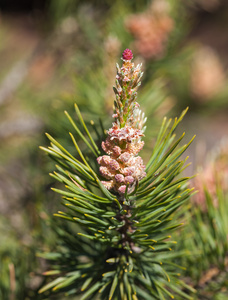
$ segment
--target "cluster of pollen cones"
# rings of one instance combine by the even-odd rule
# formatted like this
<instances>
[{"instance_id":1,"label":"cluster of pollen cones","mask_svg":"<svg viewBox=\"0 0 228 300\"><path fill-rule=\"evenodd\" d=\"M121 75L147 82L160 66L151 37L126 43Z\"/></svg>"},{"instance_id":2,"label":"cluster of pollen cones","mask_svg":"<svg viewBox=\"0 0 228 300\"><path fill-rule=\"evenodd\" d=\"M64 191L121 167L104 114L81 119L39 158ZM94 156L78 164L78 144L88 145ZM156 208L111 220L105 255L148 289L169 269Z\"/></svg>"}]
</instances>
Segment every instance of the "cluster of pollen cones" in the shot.
<instances>
[{"instance_id":1,"label":"cluster of pollen cones","mask_svg":"<svg viewBox=\"0 0 228 300\"><path fill-rule=\"evenodd\" d=\"M116 95L115 104L115 111L113 115L114 119L112 126L108 131L106 140L102 142L102 148L107 155L99 156L97 160L100 166L100 173L106 180L102 181L103 185L109 190L112 190L116 192L120 195L124 195L126 192L130 193L134 190L137 183L139 181L146 175L142 158L138 154L143 147L144 143L141 138L145 129L144 125L146 119L139 108L139 104L135 101L137 96L137 90L140 84L140 80L142 75L141 69L141 65L134 66L132 62L133 56L132 51L126 48L122 56L123 64L121 68L117 65L116 87L114 91Z\"/></svg>"}]
</instances>

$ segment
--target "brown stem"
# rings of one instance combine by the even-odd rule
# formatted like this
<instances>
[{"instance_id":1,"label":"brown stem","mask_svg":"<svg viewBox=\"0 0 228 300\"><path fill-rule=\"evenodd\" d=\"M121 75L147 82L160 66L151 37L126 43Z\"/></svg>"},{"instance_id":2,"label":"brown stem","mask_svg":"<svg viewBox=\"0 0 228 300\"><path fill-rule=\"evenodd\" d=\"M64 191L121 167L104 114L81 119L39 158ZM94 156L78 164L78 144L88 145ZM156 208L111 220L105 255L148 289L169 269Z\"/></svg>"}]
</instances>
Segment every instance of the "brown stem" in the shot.
<instances>
[{"instance_id":1,"label":"brown stem","mask_svg":"<svg viewBox=\"0 0 228 300\"><path fill-rule=\"evenodd\" d=\"M135 245L134 244L132 240L129 236L128 233L132 233L136 230L133 228L133 224L130 218L132 216L131 207L127 205L123 204L124 203L124 199L121 199L122 206L124 211L126 211L126 215L125 213L124 215L119 213L116 218L120 221L124 221L124 225L120 228L117 230L119 231L121 235L121 239L119 242L122 246L124 249L127 244L131 247Z\"/></svg>"}]
</instances>

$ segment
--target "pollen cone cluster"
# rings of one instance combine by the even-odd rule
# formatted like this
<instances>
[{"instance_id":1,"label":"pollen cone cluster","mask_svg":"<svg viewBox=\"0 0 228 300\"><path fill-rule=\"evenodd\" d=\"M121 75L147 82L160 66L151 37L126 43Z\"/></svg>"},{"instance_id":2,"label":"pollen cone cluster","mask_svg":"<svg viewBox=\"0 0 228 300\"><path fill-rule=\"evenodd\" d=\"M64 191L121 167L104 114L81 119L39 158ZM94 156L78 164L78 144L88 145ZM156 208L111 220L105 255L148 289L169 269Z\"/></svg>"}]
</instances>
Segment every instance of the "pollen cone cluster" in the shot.
<instances>
[{"instance_id":1,"label":"pollen cone cluster","mask_svg":"<svg viewBox=\"0 0 228 300\"><path fill-rule=\"evenodd\" d=\"M115 103L115 110L113 115L114 121L111 128L108 131L106 140L102 142L102 148L107 155L99 156L97 160L100 166L100 173L106 180L102 181L103 185L109 190L112 190L121 195L134 191L136 185L146 174L142 158L138 154L145 144L141 139L145 130L144 123L147 121L143 114L139 108L139 104L136 102L137 94L137 90L140 85L140 80L143 74L141 71L141 65L134 66L132 62L133 56L132 51L126 48L122 56L123 64L121 68L117 65L116 87L113 88L116 96Z\"/></svg>"}]
</instances>

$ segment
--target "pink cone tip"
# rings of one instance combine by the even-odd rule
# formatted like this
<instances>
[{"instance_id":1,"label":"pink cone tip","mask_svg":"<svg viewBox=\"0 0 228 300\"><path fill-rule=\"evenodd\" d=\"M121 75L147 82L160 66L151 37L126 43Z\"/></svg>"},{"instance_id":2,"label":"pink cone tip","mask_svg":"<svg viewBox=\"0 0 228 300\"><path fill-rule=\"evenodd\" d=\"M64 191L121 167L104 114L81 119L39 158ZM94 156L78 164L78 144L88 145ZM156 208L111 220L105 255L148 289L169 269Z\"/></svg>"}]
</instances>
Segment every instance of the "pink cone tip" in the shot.
<instances>
[{"instance_id":1,"label":"pink cone tip","mask_svg":"<svg viewBox=\"0 0 228 300\"><path fill-rule=\"evenodd\" d=\"M132 60L133 56L133 54L131 50L129 49L125 49L122 55L122 58L125 60Z\"/></svg>"}]
</instances>

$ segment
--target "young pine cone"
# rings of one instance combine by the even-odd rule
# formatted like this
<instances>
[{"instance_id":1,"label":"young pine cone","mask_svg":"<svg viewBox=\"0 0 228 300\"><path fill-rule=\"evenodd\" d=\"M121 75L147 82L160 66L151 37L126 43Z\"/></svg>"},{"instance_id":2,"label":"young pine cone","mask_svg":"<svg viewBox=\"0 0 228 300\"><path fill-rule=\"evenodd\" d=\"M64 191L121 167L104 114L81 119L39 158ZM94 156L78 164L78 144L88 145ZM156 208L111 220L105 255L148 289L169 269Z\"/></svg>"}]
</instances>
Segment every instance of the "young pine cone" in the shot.
<instances>
[{"instance_id":1,"label":"young pine cone","mask_svg":"<svg viewBox=\"0 0 228 300\"><path fill-rule=\"evenodd\" d=\"M127 187L127 193L131 193L134 189L137 182L141 180L146 174L142 158L137 155L144 145L144 143L141 138L145 129L143 126L146 121L146 119L139 108L139 104L136 102L137 90L140 84L140 79L142 76L141 65L133 66L135 65L131 61L133 57L131 50L127 49L122 54L123 65L121 68L117 65L116 87L114 91L116 95L115 106L115 111L113 116L115 120L111 127L108 131L106 140L102 142L102 148L107 155L100 156L97 160L100 166L100 173L108 181L102 181L103 185L108 189L111 189L121 195L125 193Z\"/></svg>"}]
</instances>

